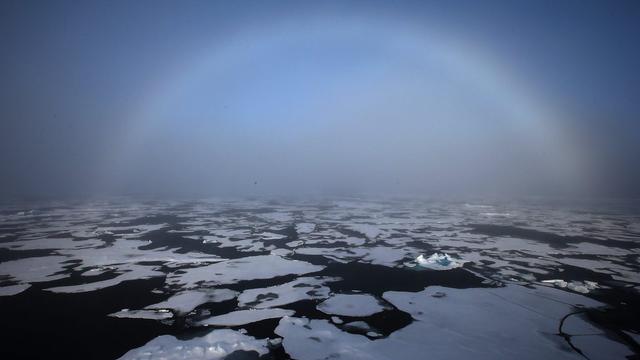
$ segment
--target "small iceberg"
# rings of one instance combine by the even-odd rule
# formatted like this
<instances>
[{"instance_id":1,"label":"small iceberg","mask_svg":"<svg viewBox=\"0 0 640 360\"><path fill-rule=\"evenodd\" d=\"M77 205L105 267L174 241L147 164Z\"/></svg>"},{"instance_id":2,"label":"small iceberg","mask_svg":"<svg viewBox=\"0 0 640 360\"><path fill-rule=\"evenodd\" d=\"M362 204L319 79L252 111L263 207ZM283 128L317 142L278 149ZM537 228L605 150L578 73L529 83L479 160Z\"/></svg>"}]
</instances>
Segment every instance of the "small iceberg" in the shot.
<instances>
[{"instance_id":1,"label":"small iceberg","mask_svg":"<svg viewBox=\"0 0 640 360\"><path fill-rule=\"evenodd\" d=\"M449 255L445 253L435 253L428 258L425 258L423 255L419 255L416 259L416 263L422 267L428 268L434 270L448 270L461 267L465 262L457 260L453 258Z\"/></svg>"},{"instance_id":2,"label":"small iceberg","mask_svg":"<svg viewBox=\"0 0 640 360\"><path fill-rule=\"evenodd\" d=\"M559 279L553 279L549 280L544 280L541 282L551 284L559 288L565 288L579 293L586 294L600 287L597 282L589 281L579 282L581 281L573 281L569 282Z\"/></svg>"}]
</instances>

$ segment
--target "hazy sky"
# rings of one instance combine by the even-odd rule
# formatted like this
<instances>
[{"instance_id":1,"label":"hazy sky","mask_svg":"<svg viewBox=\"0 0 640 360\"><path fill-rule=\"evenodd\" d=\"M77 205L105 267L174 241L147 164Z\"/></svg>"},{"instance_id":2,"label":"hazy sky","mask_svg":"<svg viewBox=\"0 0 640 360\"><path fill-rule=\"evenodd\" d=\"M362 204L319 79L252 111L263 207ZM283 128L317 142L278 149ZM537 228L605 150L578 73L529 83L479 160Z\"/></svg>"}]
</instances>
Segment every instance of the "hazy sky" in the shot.
<instances>
[{"instance_id":1,"label":"hazy sky","mask_svg":"<svg viewBox=\"0 0 640 360\"><path fill-rule=\"evenodd\" d=\"M564 194L636 196L640 194L640 1L379 1L69 1L0 1L0 195L5 197L135 193L222 194L350 193L455 194Z\"/></svg>"}]
</instances>

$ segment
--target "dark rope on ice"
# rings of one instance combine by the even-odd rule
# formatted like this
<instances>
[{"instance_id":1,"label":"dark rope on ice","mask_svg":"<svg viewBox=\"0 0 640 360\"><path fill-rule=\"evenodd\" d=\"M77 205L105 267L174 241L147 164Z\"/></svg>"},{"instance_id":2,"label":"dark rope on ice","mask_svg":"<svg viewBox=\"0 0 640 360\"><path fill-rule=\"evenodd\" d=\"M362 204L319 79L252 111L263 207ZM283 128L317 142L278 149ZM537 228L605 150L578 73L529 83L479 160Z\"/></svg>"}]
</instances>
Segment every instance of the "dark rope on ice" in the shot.
<instances>
[{"instance_id":1,"label":"dark rope on ice","mask_svg":"<svg viewBox=\"0 0 640 360\"><path fill-rule=\"evenodd\" d=\"M584 353L571 342L571 339L572 335L565 333L562 329L564 325L565 320L569 317L576 314L585 313L584 309L567 314L560 321L558 328L558 335L564 338L568 345L579 354L586 359L590 359Z\"/></svg>"}]
</instances>

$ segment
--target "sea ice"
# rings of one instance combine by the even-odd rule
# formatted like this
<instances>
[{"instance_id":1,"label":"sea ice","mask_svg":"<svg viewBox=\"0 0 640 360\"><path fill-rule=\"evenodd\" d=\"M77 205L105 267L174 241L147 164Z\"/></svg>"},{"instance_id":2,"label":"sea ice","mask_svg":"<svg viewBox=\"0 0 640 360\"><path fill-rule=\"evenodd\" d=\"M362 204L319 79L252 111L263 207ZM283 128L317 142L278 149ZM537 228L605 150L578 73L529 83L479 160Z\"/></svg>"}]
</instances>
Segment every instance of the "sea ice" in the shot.
<instances>
[{"instance_id":1,"label":"sea ice","mask_svg":"<svg viewBox=\"0 0 640 360\"><path fill-rule=\"evenodd\" d=\"M237 295L237 292L227 289L204 289L200 290L190 290L178 293L174 295L162 302L146 306L145 309L172 309L177 315L181 315L189 313L199 305L210 302L220 302L234 299Z\"/></svg>"},{"instance_id":2,"label":"sea ice","mask_svg":"<svg viewBox=\"0 0 640 360\"><path fill-rule=\"evenodd\" d=\"M297 224L296 225L296 231L298 234L302 234L311 233L315 230L316 226L314 223L299 223Z\"/></svg>"},{"instance_id":3,"label":"sea ice","mask_svg":"<svg viewBox=\"0 0 640 360\"><path fill-rule=\"evenodd\" d=\"M238 297L239 306L250 306L254 308L264 308L281 306L302 300L313 299L323 299L329 296L330 289L322 285L327 282L338 281L340 278L324 277L300 277L293 281L284 284L263 288L244 290Z\"/></svg>"},{"instance_id":4,"label":"sea ice","mask_svg":"<svg viewBox=\"0 0 640 360\"><path fill-rule=\"evenodd\" d=\"M283 317L280 321L274 332L283 337L283 345L287 353L294 359L316 360L325 359L376 359L375 354L370 354L365 346L371 341L364 336L349 333L340 330L326 320L310 320L306 318Z\"/></svg>"},{"instance_id":5,"label":"sea ice","mask_svg":"<svg viewBox=\"0 0 640 360\"><path fill-rule=\"evenodd\" d=\"M188 340L181 340L169 335L164 335L157 337L141 347L129 351L120 358L122 360L134 360L161 359L165 360L200 359L212 360L223 359L229 355L236 351L256 351L260 356L265 355L269 352L267 345L267 339L257 339L248 335L242 334L241 332L228 329L213 330L204 336Z\"/></svg>"},{"instance_id":6,"label":"sea ice","mask_svg":"<svg viewBox=\"0 0 640 360\"><path fill-rule=\"evenodd\" d=\"M107 316L119 318L143 319L160 320L169 319L173 317L173 315L170 311L166 310L149 310L145 309L141 310L134 310L124 309L118 312L110 314Z\"/></svg>"},{"instance_id":7,"label":"sea ice","mask_svg":"<svg viewBox=\"0 0 640 360\"><path fill-rule=\"evenodd\" d=\"M448 270L460 267L465 263L457 260L456 260L449 255L444 253L435 253L427 259L423 255L419 255L416 259L416 263L422 267L428 268L434 270Z\"/></svg>"},{"instance_id":8,"label":"sea ice","mask_svg":"<svg viewBox=\"0 0 640 360\"><path fill-rule=\"evenodd\" d=\"M266 279L285 275L294 274L298 275L320 271L324 268L323 266L315 265L302 261L285 259L276 255L261 255L229 260L210 265L187 269L182 269L178 272L171 273L167 277L167 283L182 286L188 288L196 287L200 283L208 283L216 285L221 284L230 284L245 280Z\"/></svg>"},{"instance_id":9,"label":"sea ice","mask_svg":"<svg viewBox=\"0 0 640 360\"><path fill-rule=\"evenodd\" d=\"M221 326L238 326L273 318L280 318L284 316L292 316L296 311L276 308L273 309L256 309L240 310L208 318L197 322L196 324L208 326L208 325Z\"/></svg>"},{"instance_id":10,"label":"sea ice","mask_svg":"<svg viewBox=\"0 0 640 360\"><path fill-rule=\"evenodd\" d=\"M317 305L317 309L327 314L334 315L361 317L369 316L382 311L386 309L385 308L378 299L370 295L364 294L336 294L321 303Z\"/></svg>"},{"instance_id":11,"label":"sea ice","mask_svg":"<svg viewBox=\"0 0 640 360\"><path fill-rule=\"evenodd\" d=\"M33 257L8 261L0 263L0 277L7 276L9 279L16 280L22 283L44 282L51 281L67 277L68 275L60 274L65 268L65 262L71 259L63 256L45 256L43 257Z\"/></svg>"},{"instance_id":12,"label":"sea ice","mask_svg":"<svg viewBox=\"0 0 640 360\"><path fill-rule=\"evenodd\" d=\"M44 289L47 291L58 293L77 293L94 291L113 286L125 281L133 280L148 279L155 277L160 277L164 276L164 273L152 269L148 267L134 264L126 264L121 266L118 271L124 271L123 273L119 274L115 277L107 280L91 282L77 285L62 286Z\"/></svg>"},{"instance_id":13,"label":"sea ice","mask_svg":"<svg viewBox=\"0 0 640 360\"><path fill-rule=\"evenodd\" d=\"M30 287L32 285L28 284L18 284L14 285L4 286L0 287L0 296L10 296L18 294L24 291Z\"/></svg>"}]
</instances>

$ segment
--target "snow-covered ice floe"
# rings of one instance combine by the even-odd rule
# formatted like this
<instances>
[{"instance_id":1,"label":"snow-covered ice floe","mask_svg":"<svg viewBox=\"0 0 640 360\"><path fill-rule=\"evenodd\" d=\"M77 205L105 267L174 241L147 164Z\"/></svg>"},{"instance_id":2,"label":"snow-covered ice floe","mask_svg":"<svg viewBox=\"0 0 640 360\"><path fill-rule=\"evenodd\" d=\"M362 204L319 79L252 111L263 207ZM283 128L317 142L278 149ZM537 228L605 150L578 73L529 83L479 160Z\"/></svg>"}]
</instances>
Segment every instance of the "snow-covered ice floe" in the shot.
<instances>
[{"instance_id":1,"label":"snow-covered ice floe","mask_svg":"<svg viewBox=\"0 0 640 360\"><path fill-rule=\"evenodd\" d=\"M109 316L119 318L142 319L159 320L163 320L172 318L173 314L167 310L147 310L149 309L135 310L124 309L115 313L109 314Z\"/></svg>"},{"instance_id":2,"label":"snow-covered ice floe","mask_svg":"<svg viewBox=\"0 0 640 360\"><path fill-rule=\"evenodd\" d=\"M234 299L238 293L232 290L226 289L203 289L199 290L189 290L175 294L166 300L162 302L146 306L145 309L170 309L179 315L187 314L193 310L199 305L210 302L220 302Z\"/></svg>"},{"instance_id":3,"label":"snow-covered ice floe","mask_svg":"<svg viewBox=\"0 0 640 360\"><path fill-rule=\"evenodd\" d=\"M566 288L573 291L581 293L586 294L595 289L599 288L598 282L588 281L570 281L568 282L564 280L560 279L552 279L550 280L544 280L541 282L551 284L559 288Z\"/></svg>"},{"instance_id":4,"label":"snow-covered ice floe","mask_svg":"<svg viewBox=\"0 0 640 360\"><path fill-rule=\"evenodd\" d=\"M173 273L167 276L167 283L178 285L188 288L196 287L200 283L206 283L214 285L223 284L230 284L245 280L267 279L279 276L294 274L298 275L315 272L322 270L325 267L297 260L289 260L277 255L260 255L224 261L210 265L195 268L183 269L178 273Z\"/></svg>"},{"instance_id":5,"label":"snow-covered ice floe","mask_svg":"<svg viewBox=\"0 0 640 360\"><path fill-rule=\"evenodd\" d=\"M296 312L292 310L279 309L258 309L240 310L221 315L211 317L196 323L197 325L232 326L237 326L274 318L280 318L284 316L291 316Z\"/></svg>"},{"instance_id":6,"label":"snow-covered ice floe","mask_svg":"<svg viewBox=\"0 0 640 360\"><path fill-rule=\"evenodd\" d=\"M429 354L429 358L440 359L539 359L543 358L564 359L584 359L579 353L573 350L563 337L557 335L561 319L576 310L571 304L597 308L603 304L582 296L547 287L529 288L513 285L502 288L480 289L457 289L434 286L417 293L388 291L383 297L399 309L410 314L414 320L411 324L390 334L387 338L372 340L362 335L345 332L326 320L289 317L282 318L275 332L282 337L285 350L291 357L298 359L321 359L334 358L357 359L404 359L413 358L418 354ZM594 333L594 327L579 317L574 319L571 327L563 330L567 335L581 335L574 338L583 343L591 341L597 346L584 345L583 351L586 356L599 353L598 347L606 348L609 358L622 358L633 353L629 348L606 337L602 331ZM594 356L590 359L602 359L607 358Z\"/></svg>"},{"instance_id":7,"label":"snow-covered ice floe","mask_svg":"<svg viewBox=\"0 0 640 360\"><path fill-rule=\"evenodd\" d=\"M464 262L457 260L453 258L449 255L445 253L435 253L428 258L426 258L422 255L420 255L416 258L416 262L420 267L428 268L434 270L448 270L456 268L463 266Z\"/></svg>"},{"instance_id":8,"label":"snow-covered ice floe","mask_svg":"<svg viewBox=\"0 0 640 360\"><path fill-rule=\"evenodd\" d=\"M250 289L243 291L238 297L239 306L250 306L258 309L285 305L302 300L323 299L329 297L330 289L322 284L328 282L339 281L341 278L329 277L301 277L293 281L283 284L264 288Z\"/></svg>"},{"instance_id":9,"label":"snow-covered ice floe","mask_svg":"<svg viewBox=\"0 0 640 360\"><path fill-rule=\"evenodd\" d=\"M164 335L157 337L141 347L129 351L119 359L124 360L163 359L169 360L188 359L203 359L210 360L223 359L229 355L237 351L254 351L260 356L265 355L269 352L267 339L258 339L230 329L218 329L210 332L205 336L188 340L179 340L173 336L168 335Z\"/></svg>"},{"instance_id":10,"label":"snow-covered ice floe","mask_svg":"<svg viewBox=\"0 0 640 360\"><path fill-rule=\"evenodd\" d=\"M362 317L369 316L387 309L378 299L370 295L364 294L337 294L317 305L317 309L327 314L358 317Z\"/></svg>"}]
</instances>

